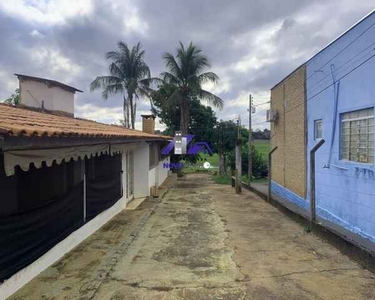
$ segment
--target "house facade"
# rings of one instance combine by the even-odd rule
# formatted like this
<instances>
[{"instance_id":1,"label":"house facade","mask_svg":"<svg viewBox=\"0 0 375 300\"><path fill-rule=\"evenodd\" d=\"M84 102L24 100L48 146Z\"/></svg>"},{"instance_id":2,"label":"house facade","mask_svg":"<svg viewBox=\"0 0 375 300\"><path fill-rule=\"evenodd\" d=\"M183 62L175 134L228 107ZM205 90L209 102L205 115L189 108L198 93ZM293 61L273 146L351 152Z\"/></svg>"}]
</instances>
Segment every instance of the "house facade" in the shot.
<instances>
[{"instance_id":1,"label":"house facade","mask_svg":"<svg viewBox=\"0 0 375 300\"><path fill-rule=\"evenodd\" d=\"M160 150L170 141L169 137L141 131L128 129L121 126L109 125L62 115L46 108L24 107L16 107L0 104L0 279L0 294L6 297L10 295L60 258L124 209L129 202L135 198L157 196L157 190L167 177L170 170L164 168L164 163L169 163L169 157L161 155Z\"/></svg>"},{"instance_id":2,"label":"house facade","mask_svg":"<svg viewBox=\"0 0 375 300\"><path fill-rule=\"evenodd\" d=\"M271 108L279 111L279 117L271 126L272 146L279 146L273 155L272 179L272 191L286 200L302 209L307 216L310 206L311 195L310 176L310 150L323 138L325 143L316 151L315 174L315 193L317 220L331 227L357 244L369 249L374 249L375 237L375 198L374 131L375 83L373 74L375 69L374 45L375 27L375 13L372 12L300 67L271 90ZM290 79L304 69L306 70L302 84L291 84L294 92L300 91L298 103L282 110L277 102L278 86L290 86ZM305 143L304 161L282 161L284 152L277 153L281 149L288 147L288 136L291 137L298 148ZM295 176L300 176L306 188L305 194L290 184L287 179L282 181L278 173L288 177L287 171L292 163L295 168ZM290 128L285 130L285 137L279 134L284 128L283 120L289 118L305 124L306 140L302 141L299 136L303 129ZM287 93L283 96L286 100L291 95ZM289 147L287 156L294 152ZM301 107L305 107L305 111L301 111Z\"/></svg>"},{"instance_id":3,"label":"house facade","mask_svg":"<svg viewBox=\"0 0 375 300\"><path fill-rule=\"evenodd\" d=\"M39 108L43 108L48 110L64 112L65 113L74 116L74 96L76 92L83 92L76 88L59 82L54 80L20 74L15 74L19 81L19 86L21 105L29 107Z\"/></svg>"}]
</instances>

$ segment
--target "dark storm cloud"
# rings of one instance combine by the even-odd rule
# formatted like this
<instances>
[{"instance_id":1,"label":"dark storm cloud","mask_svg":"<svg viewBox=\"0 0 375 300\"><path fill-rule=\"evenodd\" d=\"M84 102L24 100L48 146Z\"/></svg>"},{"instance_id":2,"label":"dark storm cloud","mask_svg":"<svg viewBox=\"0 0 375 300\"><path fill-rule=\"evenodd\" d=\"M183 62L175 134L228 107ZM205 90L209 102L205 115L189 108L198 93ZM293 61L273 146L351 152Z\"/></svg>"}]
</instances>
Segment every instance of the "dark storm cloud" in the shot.
<instances>
[{"instance_id":1,"label":"dark storm cloud","mask_svg":"<svg viewBox=\"0 0 375 300\"><path fill-rule=\"evenodd\" d=\"M66 82L86 91L76 96L76 103L84 117L86 111L91 111L90 117L108 121L117 119L121 106L121 96L115 96L105 101L101 98L100 92L89 93L89 84L98 75L108 74L108 65L104 58L105 52L116 49L116 43L120 40L132 45L140 41L146 51L146 58L154 77L164 70L164 63L161 57L166 51L174 52L180 41L186 44L192 41L198 45L210 59L213 69L222 79L218 86L214 88L227 103L226 110L217 112L220 119L244 112L245 107L234 103L251 92L265 99L270 88L276 83L319 50L341 32L350 26L369 11L371 7L371 0L363 1L356 8L348 9L351 2L347 0L340 0L340 6L336 0L319 0L312 2L308 0L265 1L255 0L225 1L227 0L207 1L194 0L188 1L165 0L161 2L148 0L140 1L106 1L94 0L90 14L70 16L64 22L49 23L26 20L16 14L5 13L0 7L0 32L7 44L0 51L0 83L3 87L0 96L4 97L17 87L12 74L16 72L48 77ZM138 108L141 112L149 110L148 101L139 102ZM103 117L99 115L104 112L110 115ZM14 88L8 87L14 81ZM335 8L335 16L330 12ZM89 110L87 105L93 108ZM98 112L95 116L95 108Z\"/></svg>"}]
</instances>

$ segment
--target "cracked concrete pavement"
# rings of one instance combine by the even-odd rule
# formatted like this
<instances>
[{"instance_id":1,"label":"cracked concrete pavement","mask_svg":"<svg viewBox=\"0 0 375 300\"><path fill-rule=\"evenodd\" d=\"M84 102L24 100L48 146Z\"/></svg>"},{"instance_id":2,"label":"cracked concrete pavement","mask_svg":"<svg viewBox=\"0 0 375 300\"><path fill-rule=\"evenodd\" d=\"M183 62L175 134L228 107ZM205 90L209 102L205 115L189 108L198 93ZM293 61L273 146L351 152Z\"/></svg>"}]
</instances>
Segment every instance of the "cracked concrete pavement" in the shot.
<instances>
[{"instance_id":1,"label":"cracked concrete pavement","mask_svg":"<svg viewBox=\"0 0 375 300\"><path fill-rule=\"evenodd\" d=\"M375 276L352 261L338 250L312 234L306 232L302 226L285 216L278 210L248 191L244 191L242 195L236 195L230 186L214 184L206 174L192 174L182 179L168 191L163 199L148 199L135 211L123 211L93 235L15 294L9 299L110 299L114 300L127 299L296 299L375 299Z\"/></svg>"}]
</instances>

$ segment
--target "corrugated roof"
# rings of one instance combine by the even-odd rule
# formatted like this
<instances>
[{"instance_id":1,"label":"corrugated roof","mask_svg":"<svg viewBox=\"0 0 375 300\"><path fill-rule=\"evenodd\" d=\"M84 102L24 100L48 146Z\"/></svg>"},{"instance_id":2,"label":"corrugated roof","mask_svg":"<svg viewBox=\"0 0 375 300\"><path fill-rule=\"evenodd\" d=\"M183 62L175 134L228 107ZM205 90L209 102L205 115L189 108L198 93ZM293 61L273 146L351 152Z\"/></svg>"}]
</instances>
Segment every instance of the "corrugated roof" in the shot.
<instances>
[{"instance_id":1,"label":"corrugated roof","mask_svg":"<svg viewBox=\"0 0 375 300\"><path fill-rule=\"evenodd\" d=\"M48 84L51 86L55 86L74 93L75 92L83 92L83 91L76 88L57 81L49 79L38 77L20 74L15 73L14 75L16 75L19 80L28 80L40 82Z\"/></svg>"},{"instance_id":2,"label":"corrugated roof","mask_svg":"<svg viewBox=\"0 0 375 300\"><path fill-rule=\"evenodd\" d=\"M89 120L57 115L50 113L37 111L29 109L17 107L5 104L0 104L0 134L11 136L23 136L64 137L68 136L73 137L111 138L139 138L147 140L153 140L158 139L167 140L171 137L155 134L150 134L137 130L128 129L121 126L105 124Z\"/></svg>"}]
</instances>

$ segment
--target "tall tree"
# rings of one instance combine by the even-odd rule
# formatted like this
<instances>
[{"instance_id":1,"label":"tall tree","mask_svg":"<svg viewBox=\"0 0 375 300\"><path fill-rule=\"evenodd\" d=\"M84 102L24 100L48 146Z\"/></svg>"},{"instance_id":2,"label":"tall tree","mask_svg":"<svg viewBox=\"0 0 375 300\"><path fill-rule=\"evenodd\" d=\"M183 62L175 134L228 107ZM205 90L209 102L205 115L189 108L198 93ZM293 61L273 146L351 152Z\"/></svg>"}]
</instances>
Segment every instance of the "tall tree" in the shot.
<instances>
[{"instance_id":1,"label":"tall tree","mask_svg":"<svg viewBox=\"0 0 375 300\"><path fill-rule=\"evenodd\" d=\"M195 141L203 141L207 142L212 150L215 151L216 143L215 128L217 121L215 114L211 107L202 105L198 99L192 98L190 107L189 122L191 124L189 133L193 134ZM179 105L169 105L168 100L177 88L172 85L165 84L160 86L157 90L151 93L152 111L167 127L163 133L170 136L174 135L176 130L179 130L180 122L180 109ZM200 156L194 156L188 155L184 156L171 154L171 161L174 162L184 160L193 163L200 159Z\"/></svg>"},{"instance_id":2,"label":"tall tree","mask_svg":"<svg viewBox=\"0 0 375 300\"><path fill-rule=\"evenodd\" d=\"M106 59L111 61L109 67L110 75L106 76L99 76L90 84L90 90L102 89L102 98L107 99L109 95L119 93L123 95L123 103L124 125L127 127L135 128L136 108L136 100L143 96L149 97L148 96L151 90L149 85L156 79L151 77L150 69L144 59L145 51L141 49L141 44L139 43L130 49L126 44L120 41L118 44L119 51L111 51L106 53Z\"/></svg>"},{"instance_id":3,"label":"tall tree","mask_svg":"<svg viewBox=\"0 0 375 300\"><path fill-rule=\"evenodd\" d=\"M209 82L217 83L219 78L214 72L202 72L211 67L207 58L207 57L202 54L202 50L200 49L191 42L187 48L180 42L180 46L177 50L176 58L172 53L165 53L163 58L169 71L161 74L164 81L168 84L174 85L176 89L168 100L169 102L180 106L180 129L184 134L188 133L189 127L191 101L194 98L205 100L210 104L219 108L223 108L224 102L221 98L201 88L203 84Z\"/></svg>"},{"instance_id":4,"label":"tall tree","mask_svg":"<svg viewBox=\"0 0 375 300\"><path fill-rule=\"evenodd\" d=\"M190 105L190 112L189 117L190 131L189 133L194 134L197 141L204 141L208 143L213 151L215 151L216 143L215 128L217 123L217 119L214 112L210 106L202 105L198 99L192 97ZM174 93L177 88L175 86L166 84L161 86L155 91L151 93L152 113L158 117L166 126L164 133L167 135L173 136L176 130L179 130L180 122L180 105L168 105L168 98Z\"/></svg>"}]
</instances>

